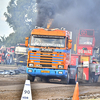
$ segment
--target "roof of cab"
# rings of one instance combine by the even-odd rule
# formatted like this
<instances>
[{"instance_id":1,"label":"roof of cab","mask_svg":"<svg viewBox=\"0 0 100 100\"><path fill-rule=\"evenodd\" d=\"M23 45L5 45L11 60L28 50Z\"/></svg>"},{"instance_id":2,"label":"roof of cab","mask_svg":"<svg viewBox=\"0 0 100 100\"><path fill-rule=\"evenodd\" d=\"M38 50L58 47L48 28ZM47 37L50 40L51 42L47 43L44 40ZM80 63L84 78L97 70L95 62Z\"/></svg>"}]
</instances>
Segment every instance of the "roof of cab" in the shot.
<instances>
[{"instance_id":1,"label":"roof of cab","mask_svg":"<svg viewBox=\"0 0 100 100\"><path fill-rule=\"evenodd\" d=\"M66 31L64 30L56 29L58 28L53 29L41 28L36 28L38 29L33 29L31 33L31 34L38 35L44 35L57 36L66 36Z\"/></svg>"}]
</instances>

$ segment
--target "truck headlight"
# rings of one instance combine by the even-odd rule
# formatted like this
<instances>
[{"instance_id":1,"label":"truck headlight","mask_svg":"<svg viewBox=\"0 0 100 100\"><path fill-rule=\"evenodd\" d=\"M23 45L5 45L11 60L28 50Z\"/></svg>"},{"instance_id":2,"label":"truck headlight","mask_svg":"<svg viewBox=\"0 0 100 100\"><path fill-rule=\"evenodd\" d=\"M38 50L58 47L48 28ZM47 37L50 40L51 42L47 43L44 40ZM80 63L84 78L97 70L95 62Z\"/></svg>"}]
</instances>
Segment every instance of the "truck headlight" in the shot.
<instances>
[{"instance_id":1,"label":"truck headlight","mask_svg":"<svg viewBox=\"0 0 100 100\"><path fill-rule=\"evenodd\" d=\"M61 71L57 72L60 74L63 74L63 72Z\"/></svg>"},{"instance_id":2,"label":"truck headlight","mask_svg":"<svg viewBox=\"0 0 100 100\"><path fill-rule=\"evenodd\" d=\"M33 71L29 69L28 72L32 72Z\"/></svg>"},{"instance_id":3,"label":"truck headlight","mask_svg":"<svg viewBox=\"0 0 100 100\"><path fill-rule=\"evenodd\" d=\"M58 65L58 68L64 68L64 65Z\"/></svg>"},{"instance_id":4,"label":"truck headlight","mask_svg":"<svg viewBox=\"0 0 100 100\"><path fill-rule=\"evenodd\" d=\"M29 67L34 67L34 64L29 64Z\"/></svg>"}]
</instances>

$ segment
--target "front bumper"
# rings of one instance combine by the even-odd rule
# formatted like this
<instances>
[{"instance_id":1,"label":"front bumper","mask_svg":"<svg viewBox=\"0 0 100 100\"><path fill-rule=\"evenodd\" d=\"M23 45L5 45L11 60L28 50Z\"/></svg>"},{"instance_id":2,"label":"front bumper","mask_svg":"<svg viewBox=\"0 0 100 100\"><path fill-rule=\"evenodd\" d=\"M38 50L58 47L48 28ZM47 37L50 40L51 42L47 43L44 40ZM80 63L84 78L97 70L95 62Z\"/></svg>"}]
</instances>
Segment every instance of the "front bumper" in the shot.
<instances>
[{"instance_id":1,"label":"front bumper","mask_svg":"<svg viewBox=\"0 0 100 100\"><path fill-rule=\"evenodd\" d=\"M62 78L66 78L68 73L68 71L66 70L52 69L47 69L43 68L45 69L32 68L27 68L26 70L27 74L29 74L33 76L39 76L43 77L41 76L51 77Z\"/></svg>"}]
</instances>

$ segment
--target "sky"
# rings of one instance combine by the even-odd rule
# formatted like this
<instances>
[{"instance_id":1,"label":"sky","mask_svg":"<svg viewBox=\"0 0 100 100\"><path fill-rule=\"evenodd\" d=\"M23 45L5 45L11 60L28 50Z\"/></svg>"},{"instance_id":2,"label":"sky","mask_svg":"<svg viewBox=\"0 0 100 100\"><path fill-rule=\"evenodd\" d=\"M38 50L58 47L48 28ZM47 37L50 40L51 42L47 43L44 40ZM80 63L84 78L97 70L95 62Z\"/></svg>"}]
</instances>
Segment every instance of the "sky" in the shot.
<instances>
[{"instance_id":1,"label":"sky","mask_svg":"<svg viewBox=\"0 0 100 100\"><path fill-rule=\"evenodd\" d=\"M5 21L6 19L4 15L4 12L7 12L7 7L9 3L11 0L0 0L0 36L5 36L5 37L9 36L9 34L13 32L13 29L9 27L9 24Z\"/></svg>"}]
</instances>

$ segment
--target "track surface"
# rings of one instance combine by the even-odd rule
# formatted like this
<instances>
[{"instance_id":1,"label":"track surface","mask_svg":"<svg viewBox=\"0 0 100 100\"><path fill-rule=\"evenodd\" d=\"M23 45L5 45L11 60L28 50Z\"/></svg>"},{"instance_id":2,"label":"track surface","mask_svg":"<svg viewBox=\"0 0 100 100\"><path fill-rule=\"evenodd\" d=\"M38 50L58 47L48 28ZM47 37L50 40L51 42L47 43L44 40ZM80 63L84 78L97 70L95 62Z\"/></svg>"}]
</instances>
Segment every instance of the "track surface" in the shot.
<instances>
[{"instance_id":1,"label":"track surface","mask_svg":"<svg viewBox=\"0 0 100 100\"><path fill-rule=\"evenodd\" d=\"M32 93L32 100L60 100L62 98L63 98L62 100L67 100L66 98L72 97L75 87L75 85L71 84L70 85L62 84L59 82L44 83L40 83L36 81L31 83ZM27 75L25 74L20 74L18 75L0 75L0 100L20 100L22 93L25 81L27 79ZM79 90L80 96L82 96L94 94L100 94L100 80L98 83L88 84L86 83L82 84L84 83L79 83ZM0 69L14 69L18 67L15 66L0 66ZM85 100L87 100L86 98Z\"/></svg>"}]
</instances>

